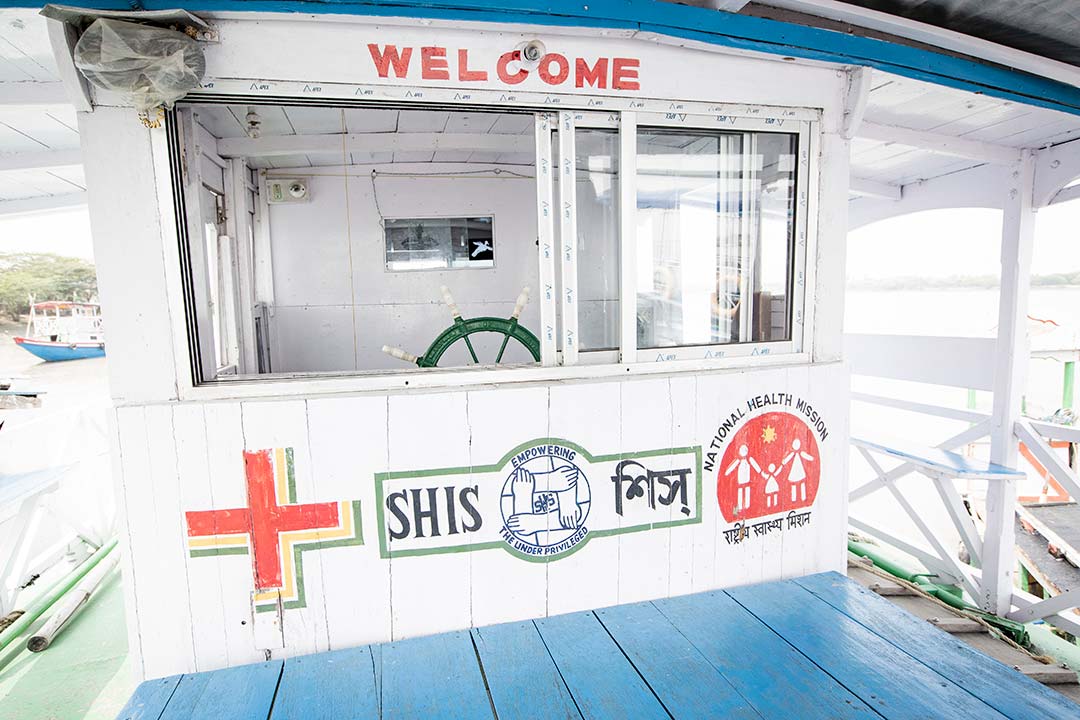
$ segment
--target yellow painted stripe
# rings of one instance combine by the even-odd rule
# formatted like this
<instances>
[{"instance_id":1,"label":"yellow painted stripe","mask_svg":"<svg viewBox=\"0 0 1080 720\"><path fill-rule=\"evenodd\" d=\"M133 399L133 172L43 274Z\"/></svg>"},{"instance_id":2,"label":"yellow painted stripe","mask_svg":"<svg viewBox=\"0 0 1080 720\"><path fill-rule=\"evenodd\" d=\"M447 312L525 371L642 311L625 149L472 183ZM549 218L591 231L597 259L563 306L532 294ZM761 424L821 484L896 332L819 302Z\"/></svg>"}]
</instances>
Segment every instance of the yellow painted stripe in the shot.
<instances>
[{"instance_id":1,"label":"yellow painted stripe","mask_svg":"<svg viewBox=\"0 0 1080 720\"><path fill-rule=\"evenodd\" d=\"M218 547L247 545L248 537L246 534L237 534L233 535L223 535L196 537L189 537L188 542L189 547Z\"/></svg>"},{"instance_id":2,"label":"yellow painted stripe","mask_svg":"<svg viewBox=\"0 0 1080 720\"><path fill-rule=\"evenodd\" d=\"M293 531L283 533L279 536L280 550L283 563L283 573L284 587L255 594L255 601L277 601L279 590L283 601L296 600L297 593L295 571L293 559L293 543L339 539L352 536L355 532L352 503L344 501L339 501L339 525L337 529L325 530Z\"/></svg>"}]
</instances>

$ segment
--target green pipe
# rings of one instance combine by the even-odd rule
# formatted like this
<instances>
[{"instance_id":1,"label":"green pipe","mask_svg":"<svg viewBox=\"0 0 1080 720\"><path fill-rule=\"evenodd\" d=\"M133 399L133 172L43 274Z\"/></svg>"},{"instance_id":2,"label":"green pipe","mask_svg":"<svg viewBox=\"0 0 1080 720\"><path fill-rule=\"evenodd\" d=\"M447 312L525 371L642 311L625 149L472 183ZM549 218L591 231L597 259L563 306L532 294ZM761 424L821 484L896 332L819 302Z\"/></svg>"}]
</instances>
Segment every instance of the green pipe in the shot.
<instances>
[{"instance_id":1,"label":"green pipe","mask_svg":"<svg viewBox=\"0 0 1080 720\"><path fill-rule=\"evenodd\" d=\"M30 605L22 616L0 633L0 650L2 650L30 627L34 622L71 589L105 557L117 546L117 540L113 539L96 551L70 572L51 586Z\"/></svg>"},{"instance_id":2,"label":"green pipe","mask_svg":"<svg viewBox=\"0 0 1080 720\"><path fill-rule=\"evenodd\" d=\"M1075 361L1068 361L1064 363L1063 386L1063 394L1062 407L1066 409L1071 409L1073 404L1074 394Z\"/></svg>"},{"instance_id":3,"label":"green pipe","mask_svg":"<svg viewBox=\"0 0 1080 720\"><path fill-rule=\"evenodd\" d=\"M934 583L927 579L929 574L916 572L900 563L885 556L872 545L848 539L848 549L854 554L871 559L875 566L896 577L916 585L924 592L954 608L966 612L976 614L988 623L1012 637L1017 643L1024 644L1028 643L1028 634L1024 625L986 612L964 601L962 592L959 587Z\"/></svg>"},{"instance_id":4,"label":"green pipe","mask_svg":"<svg viewBox=\"0 0 1080 720\"><path fill-rule=\"evenodd\" d=\"M1054 633L1052 626L1042 622L1028 623L1032 646L1039 654L1047 655L1064 664L1069 668L1075 670L1080 667L1080 648Z\"/></svg>"}]
</instances>

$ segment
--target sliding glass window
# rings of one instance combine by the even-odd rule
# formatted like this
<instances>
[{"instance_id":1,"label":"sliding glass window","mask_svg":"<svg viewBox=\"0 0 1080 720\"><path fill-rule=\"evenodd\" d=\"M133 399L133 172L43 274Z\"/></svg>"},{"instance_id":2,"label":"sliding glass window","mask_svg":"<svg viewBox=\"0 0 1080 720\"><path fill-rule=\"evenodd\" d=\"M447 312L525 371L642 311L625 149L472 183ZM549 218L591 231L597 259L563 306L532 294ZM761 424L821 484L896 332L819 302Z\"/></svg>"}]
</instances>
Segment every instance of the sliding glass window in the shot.
<instances>
[{"instance_id":1,"label":"sliding glass window","mask_svg":"<svg viewBox=\"0 0 1080 720\"><path fill-rule=\"evenodd\" d=\"M637 346L639 350L741 343L763 343L792 340L792 293L796 228L797 134L676 129L660 127L639 127L637 133L637 206L634 242L636 281Z\"/></svg>"}]
</instances>

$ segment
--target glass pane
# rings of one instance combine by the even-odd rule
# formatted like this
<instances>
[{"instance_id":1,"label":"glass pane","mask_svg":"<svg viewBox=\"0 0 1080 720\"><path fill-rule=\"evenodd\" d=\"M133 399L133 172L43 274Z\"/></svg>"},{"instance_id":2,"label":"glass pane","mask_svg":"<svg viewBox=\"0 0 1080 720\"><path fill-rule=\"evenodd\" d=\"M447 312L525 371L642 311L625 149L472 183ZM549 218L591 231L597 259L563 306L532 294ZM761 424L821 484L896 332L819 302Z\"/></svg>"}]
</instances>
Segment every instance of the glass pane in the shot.
<instances>
[{"instance_id":1,"label":"glass pane","mask_svg":"<svg viewBox=\"0 0 1080 720\"><path fill-rule=\"evenodd\" d=\"M488 216L467 218L426 218L386 219L385 224L386 268L391 271L469 268L494 268L493 218Z\"/></svg>"},{"instance_id":2,"label":"glass pane","mask_svg":"<svg viewBox=\"0 0 1080 720\"><path fill-rule=\"evenodd\" d=\"M638 133L637 289L638 348L790 340L790 293L794 230L794 194L797 140L795 135L771 133L731 133L643 128Z\"/></svg>"},{"instance_id":3,"label":"glass pane","mask_svg":"<svg viewBox=\"0 0 1080 720\"><path fill-rule=\"evenodd\" d=\"M576 187L578 244L579 346L582 351L618 349L618 314L619 272L618 131L582 128L576 131Z\"/></svg>"},{"instance_id":4,"label":"glass pane","mask_svg":"<svg viewBox=\"0 0 1080 720\"><path fill-rule=\"evenodd\" d=\"M258 233L236 232L245 241L217 240L213 197L205 200L210 228L194 216L186 233L209 289L190 307L201 343L209 349L211 337L240 374L394 372L432 367L497 366L538 363L541 293L538 257L535 114L428 108L180 104L179 116L191 120L197 112L202 130L221 140L243 137L260 126L263 140L285 134L306 140L302 155L265 154L256 146L242 160L257 173L254 185L261 199L250 207ZM217 252L226 271L234 266L250 276L220 275L214 259ZM214 367L207 348L203 378L212 379L224 363ZM257 303L238 296L241 287L253 289ZM218 307L239 311L239 322L229 314L215 314ZM189 125L169 124L175 134ZM253 333L236 333L236 328L257 328ZM247 208L234 209L238 223Z\"/></svg>"}]
</instances>

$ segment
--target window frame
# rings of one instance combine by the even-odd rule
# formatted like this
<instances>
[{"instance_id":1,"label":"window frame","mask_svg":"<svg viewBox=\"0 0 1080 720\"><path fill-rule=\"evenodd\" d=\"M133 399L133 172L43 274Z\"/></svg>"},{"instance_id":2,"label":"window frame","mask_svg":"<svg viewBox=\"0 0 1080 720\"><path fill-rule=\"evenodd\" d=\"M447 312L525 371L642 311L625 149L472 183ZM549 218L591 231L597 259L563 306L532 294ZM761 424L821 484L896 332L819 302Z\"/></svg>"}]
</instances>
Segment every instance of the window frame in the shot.
<instances>
[{"instance_id":1,"label":"window frame","mask_svg":"<svg viewBox=\"0 0 1080 720\"><path fill-rule=\"evenodd\" d=\"M534 115L537 165L536 195L540 292L534 292L530 301L540 303L542 357L539 366L469 366L456 368L247 374L202 378L198 360L199 329L194 325L194 304L190 289L190 264L185 260L189 243L178 145L173 133L154 134L152 141L154 156L169 172L157 174L159 197L170 198L173 223L163 222L162 235L167 245L179 244L180 266L170 282L175 292L173 303L185 321L173 329L180 343L176 354L190 369L190 385L179 372L180 399L242 398L305 393L463 387L497 384L648 375L808 364L812 362L814 285L821 140L820 111L812 109L671 102L672 113L630 109L597 111L584 107L553 111L525 99L509 107L433 99L412 103L415 109L529 112ZM791 340L684 346L654 349L637 349L635 254L626 250L637 238L623 229L635 226L637 130L639 126L753 132L777 132L797 135L796 220L790 317ZM619 133L619 350L581 351L568 357L559 347L559 335L566 330L555 322L559 279L554 256L555 186L551 169L552 133L568 116L571 127L617 128ZM194 93L182 104L235 104L348 108L404 108L401 102L336 99L316 103L289 95L264 98L208 93ZM265 220L254 217L256 241L267 231ZM572 99L578 105L592 102L588 96ZM549 160L545 181L541 158ZM255 202L266 210L265 198L257 197ZM551 287L552 296L545 298L544 287ZM717 111L738 111L737 115L723 115ZM647 106L640 102L630 102L631 108ZM572 264L576 271L576 242ZM576 332L576 306L572 321Z\"/></svg>"},{"instance_id":2,"label":"window frame","mask_svg":"<svg viewBox=\"0 0 1080 720\"><path fill-rule=\"evenodd\" d=\"M659 362L690 359L710 359L799 354L808 346L806 315L809 232L810 196L810 149L812 133L816 130L809 121L786 121L769 118L738 118L722 115L707 116L681 112L657 113L638 113L634 114L633 135L620 143L620 185L626 173L623 168L633 166L635 186L623 195L623 213L620 231L622 266L620 302L621 328L620 338L621 356L636 362ZM653 127L708 131L777 133L796 136L795 209L795 229L789 286L790 306L790 336L789 340L688 345L657 348L637 348L636 291L636 232L623 232L625 228L636 227L637 199L636 177L637 137L640 129ZM789 122L796 126L792 129L781 129ZM626 297L633 298L633 304L622 301ZM744 316L743 322L750 323L749 313Z\"/></svg>"}]
</instances>

